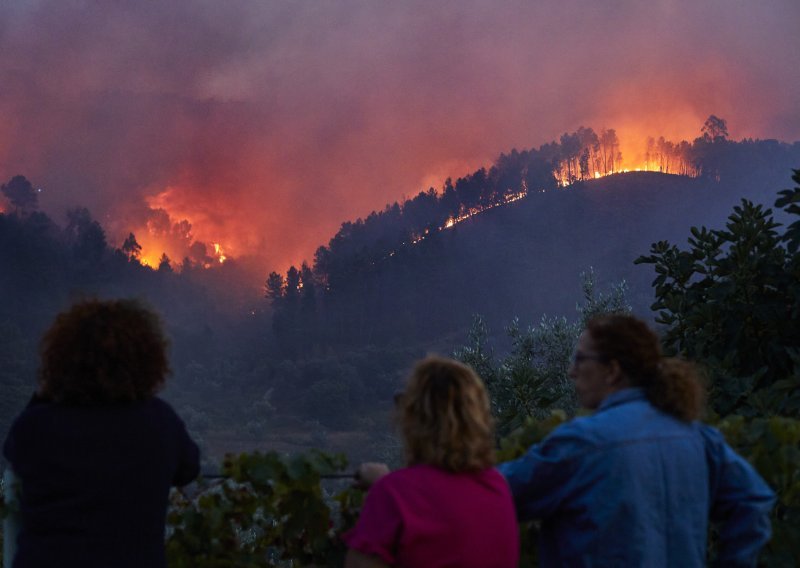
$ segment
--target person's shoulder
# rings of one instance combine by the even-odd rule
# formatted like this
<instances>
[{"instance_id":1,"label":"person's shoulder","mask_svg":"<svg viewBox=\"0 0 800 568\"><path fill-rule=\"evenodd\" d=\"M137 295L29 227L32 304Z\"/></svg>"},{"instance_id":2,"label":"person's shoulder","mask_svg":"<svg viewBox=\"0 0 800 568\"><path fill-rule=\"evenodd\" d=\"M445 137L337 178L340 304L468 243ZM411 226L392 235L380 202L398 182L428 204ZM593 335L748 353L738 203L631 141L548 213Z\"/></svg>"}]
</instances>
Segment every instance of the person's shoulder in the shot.
<instances>
[{"instance_id":1,"label":"person's shoulder","mask_svg":"<svg viewBox=\"0 0 800 568\"><path fill-rule=\"evenodd\" d=\"M504 493L511 493L506 479L496 467L491 467L472 473L473 477L483 485L487 485Z\"/></svg>"},{"instance_id":2,"label":"person's shoulder","mask_svg":"<svg viewBox=\"0 0 800 568\"><path fill-rule=\"evenodd\" d=\"M376 480L369 489L367 495L371 500L380 499L398 499L409 486L420 483L420 478L412 471L408 471L413 468L406 467L392 471Z\"/></svg>"},{"instance_id":3,"label":"person's shoulder","mask_svg":"<svg viewBox=\"0 0 800 568\"><path fill-rule=\"evenodd\" d=\"M529 451L533 451L546 458L563 461L580 458L598 449L604 444L602 428L598 423L595 415L588 415L574 418L560 425L553 430L538 443L533 445Z\"/></svg>"},{"instance_id":4,"label":"person's shoulder","mask_svg":"<svg viewBox=\"0 0 800 568\"><path fill-rule=\"evenodd\" d=\"M427 485L433 482L441 481L454 475L442 469L426 464L416 464L394 470L380 478L373 486L373 489L378 486L380 491L394 491L400 488L406 488L413 485Z\"/></svg>"},{"instance_id":5,"label":"person's shoulder","mask_svg":"<svg viewBox=\"0 0 800 568\"><path fill-rule=\"evenodd\" d=\"M690 424L703 438L712 443L725 443L725 438L721 431L715 427L700 421L695 421Z\"/></svg>"},{"instance_id":6,"label":"person's shoulder","mask_svg":"<svg viewBox=\"0 0 800 568\"><path fill-rule=\"evenodd\" d=\"M49 432L55 419L55 415L59 410L59 406L51 402L34 399L30 404L23 409L12 422L3 445L3 453L6 458L13 461L16 448L24 446L28 447L32 444L37 444L49 439Z\"/></svg>"},{"instance_id":7,"label":"person's shoulder","mask_svg":"<svg viewBox=\"0 0 800 568\"><path fill-rule=\"evenodd\" d=\"M58 413L61 407L57 404L47 400L34 398L17 416L14 421L12 427L18 428L25 427L34 427L38 424L44 421L48 421L56 413Z\"/></svg>"},{"instance_id":8,"label":"person's shoulder","mask_svg":"<svg viewBox=\"0 0 800 568\"><path fill-rule=\"evenodd\" d=\"M690 433L686 423L661 411L644 398L633 398L606 408L601 408L590 415L575 419L570 433L603 447L608 444L624 443L637 439L668 435L686 435Z\"/></svg>"},{"instance_id":9,"label":"person's shoulder","mask_svg":"<svg viewBox=\"0 0 800 568\"><path fill-rule=\"evenodd\" d=\"M144 404L161 411L165 412L174 413L172 406L166 401L158 396L152 396L144 400Z\"/></svg>"},{"instance_id":10,"label":"person's shoulder","mask_svg":"<svg viewBox=\"0 0 800 568\"><path fill-rule=\"evenodd\" d=\"M401 483L425 478L435 474L434 468L423 465L413 465L394 470L380 478L377 482L382 482L384 485L391 486Z\"/></svg>"},{"instance_id":11,"label":"person's shoulder","mask_svg":"<svg viewBox=\"0 0 800 568\"><path fill-rule=\"evenodd\" d=\"M708 455L718 457L725 453L728 444L722 432L716 428L712 426L699 421L694 421L692 426L700 437L701 437Z\"/></svg>"},{"instance_id":12,"label":"person's shoulder","mask_svg":"<svg viewBox=\"0 0 800 568\"><path fill-rule=\"evenodd\" d=\"M177 414L171 404L161 398L157 396L153 396L144 400L143 404L154 411L177 416Z\"/></svg>"},{"instance_id":13,"label":"person's shoulder","mask_svg":"<svg viewBox=\"0 0 800 568\"><path fill-rule=\"evenodd\" d=\"M580 445L590 443L596 439L599 423L598 414L591 414L593 415L579 416L565 422L553 429L544 439L545 442L551 442L556 441L560 443L571 442Z\"/></svg>"},{"instance_id":14,"label":"person's shoulder","mask_svg":"<svg viewBox=\"0 0 800 568\"><path fill-rule=\"evenodd\" d=\"M168 402L157 396L153 396L141 402L143 410L168 423L173 423L181 426L183 423L176 411L174 409Z\"/></svg>"}]
</instances>

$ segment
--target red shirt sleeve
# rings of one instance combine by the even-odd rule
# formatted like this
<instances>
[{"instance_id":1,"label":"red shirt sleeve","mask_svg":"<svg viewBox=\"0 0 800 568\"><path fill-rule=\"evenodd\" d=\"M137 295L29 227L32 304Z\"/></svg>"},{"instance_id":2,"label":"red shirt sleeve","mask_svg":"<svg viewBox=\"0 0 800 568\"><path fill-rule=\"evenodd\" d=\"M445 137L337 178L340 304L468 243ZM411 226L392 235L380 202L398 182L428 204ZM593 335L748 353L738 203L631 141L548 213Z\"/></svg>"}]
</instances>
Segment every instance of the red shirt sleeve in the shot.
<instances>
[{"instance_id":1,"label":"red shirt sleeve","mask_svg":"<svg viewBox=\"0 0 800 568\"><path fill-rule=\"evenodd\" d=\"M403 527L403 519L395 496L391 490L391 474L377 481L369 491L366 498L356 526L350 531L343 535L343 539L347 546L364 554L377 557L387 564L392 565L396 562L397 550Z\"/></svg>"}]
</instances>

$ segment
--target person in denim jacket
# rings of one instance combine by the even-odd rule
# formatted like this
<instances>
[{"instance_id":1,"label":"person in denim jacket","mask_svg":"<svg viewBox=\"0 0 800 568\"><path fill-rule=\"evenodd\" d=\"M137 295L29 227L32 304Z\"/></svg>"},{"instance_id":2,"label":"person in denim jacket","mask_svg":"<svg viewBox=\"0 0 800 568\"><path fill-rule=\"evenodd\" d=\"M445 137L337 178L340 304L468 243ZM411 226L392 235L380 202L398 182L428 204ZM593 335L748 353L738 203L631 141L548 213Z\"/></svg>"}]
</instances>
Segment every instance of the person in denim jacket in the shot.
<instances>
[{"instance_id":1,"label":"person in denim jacket","mask_svg":"<svg viewBox=\"0 0 800 568\"><path fill-rule=\"evenodd\" d=\"M497 466L510 485L520 521L541 520L539 555L542 566L705 566L707 558L709 520L719 527L718 562L724 566L756 566L759 551L771 537L769 517L776 496L753 468L727 445L719 431L697 421L704 402L704 391L691 364L662 356L658 338L646 324L630 316L614 315L594 318L581 335L569 372L581 407L596 411L591 415L574 419L558 428L518 459Z\"/></svg>"}]
</instances>

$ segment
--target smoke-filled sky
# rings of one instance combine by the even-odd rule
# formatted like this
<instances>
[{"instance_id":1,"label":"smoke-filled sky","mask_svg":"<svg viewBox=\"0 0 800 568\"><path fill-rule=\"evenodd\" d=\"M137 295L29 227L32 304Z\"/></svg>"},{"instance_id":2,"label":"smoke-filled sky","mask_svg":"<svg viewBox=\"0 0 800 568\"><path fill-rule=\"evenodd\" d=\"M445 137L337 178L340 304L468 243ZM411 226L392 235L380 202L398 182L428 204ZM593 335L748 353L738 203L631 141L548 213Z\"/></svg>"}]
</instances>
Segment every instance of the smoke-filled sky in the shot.
<instances>
[{"instance_id":1,"label":"smoke-filled sky","mask_svg":"<svg viewBox=\"0 0 800 568\"><path fill-rule=\"evenodd\" d=\"M800 139L800 3L796 0L550 0L507 2L484 0L390 2L375 0L190 0L150 1L2 0L0 8L0 179L23 173L39 188L41 206L60 220L65 209L86 205L105 226L116 245L133 229L148 255L182 256L193 240L218 243L229 256L252 256L261 274L308 259L342 224L396 200L491 163L500 152L538 146L580 126L617 128L625 150L648 135L694 139L709 113L727 119L731 137Z\"/></svg>"}]
</instances>

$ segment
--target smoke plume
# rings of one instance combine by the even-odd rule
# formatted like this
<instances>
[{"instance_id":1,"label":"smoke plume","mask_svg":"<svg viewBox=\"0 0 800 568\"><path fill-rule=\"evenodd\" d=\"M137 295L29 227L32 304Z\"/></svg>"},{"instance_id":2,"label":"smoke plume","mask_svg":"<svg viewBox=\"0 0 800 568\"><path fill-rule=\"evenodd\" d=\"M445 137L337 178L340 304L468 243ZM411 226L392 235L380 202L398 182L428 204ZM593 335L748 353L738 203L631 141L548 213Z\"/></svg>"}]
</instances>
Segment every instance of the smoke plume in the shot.
<instances>
[{"instance_id":1,"label":"smoke plume","mask_svg":"<svg viewBox=\"0 0 800 568\"><path fill-rule=\"evenodd\" d=\"M100 3L76 0L6 0L0 10L0 178L24 174L43 190L39 197L43 208L57 217L72 206L87 206L118 244L133 230L151 261L165 252L175 260L192 254L212 256L214 242L227 256L250 257L261 274L310 258L345 221L486 164L503 151L540 145L580 126L616 128L628 155L636 152L645 136L694 139L709 113L727 119L731 137L800 139L800 75L795 71L800 47L800 5L794 0L743 3L680 0L595 2L590 0L423 2L371 2L366 0L266 2L248 0L148 2L121 0Z\"/></svg>"}]
</instances>

